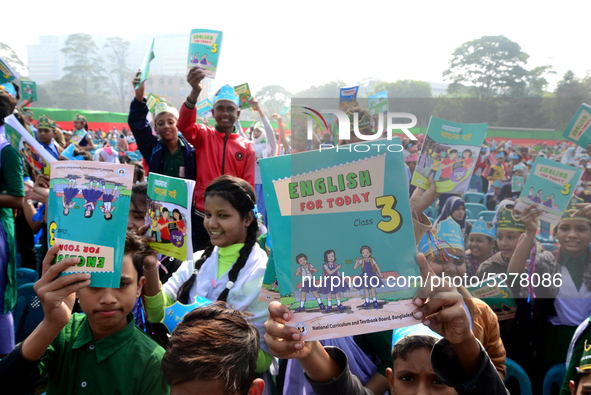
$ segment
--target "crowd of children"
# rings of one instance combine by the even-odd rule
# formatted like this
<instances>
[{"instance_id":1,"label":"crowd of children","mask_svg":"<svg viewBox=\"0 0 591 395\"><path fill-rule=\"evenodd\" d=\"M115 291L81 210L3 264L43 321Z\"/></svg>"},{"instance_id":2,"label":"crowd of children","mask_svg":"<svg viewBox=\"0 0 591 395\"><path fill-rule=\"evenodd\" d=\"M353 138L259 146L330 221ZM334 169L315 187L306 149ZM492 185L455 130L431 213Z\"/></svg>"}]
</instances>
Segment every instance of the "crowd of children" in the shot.
<instances>
[{"instance_id":1,"label":"crowd of children","mask_svg":"<svg viewBox=\"0 0 591 395\"><path fill-rule=\"evenodd\" d=\"M339 245L325 251L322 264L313 265L302 251L295 258L303 285L300 305L294 310L258 299L269 256L259 243L266 229L264 194L258 160L281 154L286 155L335 144L332 134L315 135L311 142L294 133L289 141L280 114L270 116L279 123L277 135L255 98L252 102L262 121L244 132L239 126L240 106L233 88L226 84L214 96L212 114L216 127L196 123L196 103L202 89L203 69L194 66L186 77L192 89L180 110L159 102L151 119L138 72L132 82L137 89L129 110L129 132L92 132L84 116L76 115L72 133L61 129L52 119L42 114L35 125L31 108L17 108L18 99L0 89L0 354L0 381L8 393L32 393L40 379L47 378L46 393L106 393L357 394L383 393L502 394L519 387L510 377L505 385L507 357L519 364L530 378L534 393L540 393L546 372L560 363L568 368L560 392L576 394L591 386L591 352L586 340L591 341L591 203L591 145L587 150L562 142L519 145L493 138L486 141L476 159L470 151L451 150L445 157L422 155L424 136L415 141L403 139L405 171L400 177L409 182L414 171L422 172L432 185L428 190L409 186L418 264L424 281L413 299L417 324L397 339L397 330L307 343L296 328L285 325L294 312L305 312L306 293L312 293L323 313L347 312L340 299L348 286L332 284L331 277L340 277ZM4 118L15 112L20 122L56 160L95 160L136 164L119 288L89 288L89 274L59 275L78 262L71 258L53 264L58 247L47 245L47 215L43 208L48 199L49 179L25 163L4 137ZM585 169L571 204L553 231L556 248L551 251L538 241L541 206L552 204L552 196L536 200L535 190L529 195L533 204L517 215L513 205L520 194L511 187L513 181L526 181L537 156ZM146 168L152 172L196 181L190 219L166 208L147 214ZM20 265L40 272L35 287L45 317L25 340L16 345L12 312L17 298L16 273L18 252ZM463 196L437 194L434 181L450 179L454 162L476 165L471 188L486 195L483 204L496 213L493 221L469 221ZM485 280L494 276L517 277L534 271L543 279L561 276L561 283L509 284L515 305L489 305L470 294L467 276ZM362 245L353 266L366 281L359 290L364 300L363 309L381 309L375 293L385 279L370 245ZM193 258L184 262L153 252L147 244L151 241L167 242L170 223L183 230L189 219L193 227ZM92 187L84 190L83 216L93 216L99 194L103 199L104 220L110 220L118 201L100 179L89 179ZM191 306L201 296L215 303L189 312L169 337L162 323L167 308L177 302ZM75 177L64 190L63 215L69 215L78 190ZM134 143L146 162L142 165L122 154ZM367 111L360 108L359 132L372 134ZM320 287L304 282L316 272L329 279ZM38 263L33 240L39 231L44 259ZM101 148L95 145L96 136L107 140ZM341 145L360 141L355 134ZM424 214L434 206L439 214ZM435 277L445 278L434 286Z\"/></svg>"}]
</instances>

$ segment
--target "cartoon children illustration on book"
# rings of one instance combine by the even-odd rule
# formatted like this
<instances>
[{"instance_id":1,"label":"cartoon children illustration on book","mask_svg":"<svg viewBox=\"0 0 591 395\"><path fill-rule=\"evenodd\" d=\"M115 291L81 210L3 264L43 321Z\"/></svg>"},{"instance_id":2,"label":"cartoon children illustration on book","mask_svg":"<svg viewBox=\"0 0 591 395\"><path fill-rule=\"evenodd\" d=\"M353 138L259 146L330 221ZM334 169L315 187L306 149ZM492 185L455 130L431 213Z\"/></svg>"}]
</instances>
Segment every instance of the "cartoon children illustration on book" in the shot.
<instances>
[{"instance_id":1,"label":"cartoon children illustration on book","mask_svg":"<svg viewBox=\"0 0 591 395\"><path fill-rule=\"evenodd\" d=\"M116 200L115 193L118 186L124 186L120 183L115 183L115 185L111 192L107 193L105 181L101 180L103 195L102 194L103 202L103 206L99 208L104 214L105 220L112 220L112 211L116 208L111 204Z\"/></svg>"},{"instance_id":2,"label":"cartoon children illustration on book","mask_svg":"<svg viewBox=\"0 0 591 395\"><path fill-rule=\"evenodd\" d=\"M369 299L369 291L371 288L371 292L373 300L373 307L378 310L380 307L377 301L376 291L376 287L382 287L383 285L381 280L384 277L375 259L371 256L372 252L371 248L368 246L362 246L360 250L362 257L357 258L353 269L356 270L362 265L362 282L361 286L356 288L364 290L366 302L362 306L363 309L367 308L371 305Z\"/></svg>"},{"instance_id":3,"label":"cartoon children illustration on book","mask_svg":"<svg viewBox=\"0 0 591 395\"><path fill-rule=\"evenodd\" d=\"M62 190L64 195L63 200L63 215L66 216L69 214L69 210L75 206L76 202L72 200L77 196L80 191L77 187L77 182L76 181L79 177L75 175L67 175L68 182L68 186Z\"/></svg>"},{"instance_id":4,"label":"cartoon children illustration on book","mask_svg":"<svg viewBox=\"0 0 591 395\"><path fill-rule=\"evenodd\" d=\"M472 151L470 149L466 149L462 152L462 156L463 166L465 169L469 169L473 166L474 162L473 155Z\"/></svg>"},{"instance_id":5,"label":"cartoon children illustration on book","mask_svg":"<svg viewBox=\"0 0 591 395\"><path fill-rule=\"evenodd\" d=\"M449 151L448 155L445 159L441 161L440 168L441 170L440 179L445 180L451 179L453 167L456 162L456 160L458 153L457 149L453 149Z\"/></svg>"},{"instance_id":6,"label":"cartoon children illustration on book","mask_svg":"<svg viewBox=\"0 0 591 395\"><path fill-rule=\"evenodd\" d=\"M549 198L545 201L544 200L543 205L547 207L552 209L554 206L554 194L551 194Z\"/></svg>"},{"instance_id":7,"label":"cartoon children illustration on book","mask_svg":"<svg viewBox=\"0 0 591 395\"><path fill-rule=\"evenodd\" d=\"M181 212L177 209L173 209L173 221L176 225L177 230L178 230L184 235L186 235L186 226L182 218Z\"/></svg>"},{"instance_id":8,"label":"cartoon children illustration on book","mask_svg":"<svg viewBox=\"0 0 591 395\"><path fill-rule=\"evenodd\" d=\"M542 202L541 198L543 194L543 190L539 190L536 196L532 197L531 200L534 204L535 203L541 204Z\"/></svg>"},{"instance_id":9,"label":"cartoon children illustration on book","mask_svg":"<svg viewBox=\"0 0 591 395\"><path fill-rule=\"evenodd\" d=\"M314 282L313 273L318 272L318 269L309 263L307 262L307 258L306 254L301 253L296 256L296 262L301 266L296 270L295 276L301 275L302 279L301 297L300 306L295 312L301 312L305 311L306 293L312 292L318 303L321 310L325 310L325 307L319 295L317 287L314 286Z\"/></svg>"},{"instance_id":10,"label":"cartoon children illustration on book","mask_svg":"<svg viewBox=\"0 0 591 395\"><path fill-rule=\"evenodd\" d=\"M150 223L150 230L151 232L150 237L151 237L155 238L157 242L160 242L160 234L159 229L158 222L160 218L158 211L154 212L155 211L151 211L149 219Z\"/></svg>"},{"instance_id":11,"label":"cartoon children illustration on book","mask_svg":"<svg viewBox=\"0 0 591 395\"><path fill-rule=\"evenodd\" d=\"M531 187L530 190L527 195L526 198L527 199L532 200L535 194L535 192L534 187Z\"/></svg>"},{"instance_id":12,"label":"cartoon children illustration on book","mask_svg":"<svg viewBox=\"0 0 591 395\"><path fill-rule=\"evenodd\" d=\"M90 176L85 176L86 179L90 181L88 189L83 189L82 193L85 200L85 204L83 206L85 210L84 215L85 218L91 218L97 205L98 200L100 199L104 192L98 190L98 186L100 180ZM93 187L93 182L94 183L94 190Z\"/></svg>"},{"instance_id":13,"label":"cartoon children illustration on book","mask_svg":"<svg viewBox=\"0 0 591 395\"><path fill-rule=\"evenodd\" d=\"M169 221L170 223L169 211L166 207L162 207L162 211L161 216L158 220L158 229L160 233L161 241L163 243L170 243L170 232L168 227Z\"/></svg>"},{"instance_id":14,"label":"cartoon children illustration on book","mask_svg":"<svg viewBox=\"0 0 591 395\"><path fill-rule=\"evenodd\" d=\"M327 295L328 305L325 310L328 314L332 309L332 295L337 299L337 308L343 312L347 309L341 304L340 297L340 292L345 292L349 290L348 286L340 283L342 280L339 271L341 269L341 265L336 263L336 254L334 250L328 250L324 252L323 279L323 286L319 288L319 293ZM333 286L332 277L337 277L338 279L334 281L337 285Z\"/></svg>"}]
</instances>

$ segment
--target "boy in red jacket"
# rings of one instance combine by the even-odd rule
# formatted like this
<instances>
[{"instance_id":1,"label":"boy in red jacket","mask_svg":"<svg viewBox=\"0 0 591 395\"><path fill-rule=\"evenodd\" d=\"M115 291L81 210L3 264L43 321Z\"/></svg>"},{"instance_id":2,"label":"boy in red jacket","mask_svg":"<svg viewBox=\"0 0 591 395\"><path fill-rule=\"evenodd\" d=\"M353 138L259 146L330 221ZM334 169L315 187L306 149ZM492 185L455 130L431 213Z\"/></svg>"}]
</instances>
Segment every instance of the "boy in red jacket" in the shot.
<instances>
[{"instance_id":1,"label":"boy in red jacket","mask_svg":"<svg viewBox=\"0 0 591 395\"><path fill-rule=\"evenodd\" d=\"M208 185L215 179L223 174L227 174L244 179L254 187L255 181L255 154L254 149L248 141L239 135L234 125L240 114L238 99L233 88L228 85L221 88L214 97L212 114L216 122L216 126L212 127L195 123L197 114L195 106L202 88L201 82L205 76L203 69L194 66L186 77L192 88L191 92L181 109L177 125L178 129L183 131L184 138L195 147L196 152L197 172L195 190L193 200L194 209L192 214L193 230L193 251L203 250L210 237L203 226L204 192Z\"/></svg>"}]
</instances>

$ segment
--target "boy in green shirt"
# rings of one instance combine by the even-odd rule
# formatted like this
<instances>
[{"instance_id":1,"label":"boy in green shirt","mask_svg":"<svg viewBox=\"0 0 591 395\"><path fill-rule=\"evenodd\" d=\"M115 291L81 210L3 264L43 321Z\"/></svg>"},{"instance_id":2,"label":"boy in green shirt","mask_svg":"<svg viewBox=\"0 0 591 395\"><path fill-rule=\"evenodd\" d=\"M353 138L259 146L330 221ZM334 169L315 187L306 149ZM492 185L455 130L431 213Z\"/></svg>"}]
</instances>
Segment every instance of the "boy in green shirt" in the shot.
<instances>
[{"instance_id":1,"label":"boy in green shirt","mask_svg":"<svg viewBox=\"0 0 591 395\"><path fill-rule=\"evenodd\" d=\"M146 242L136 234L128 232L126 238L120 288L90 288L90 273L78 273L58 277L60 273L79 263L79 258L67 258L54 265L53 261L60 247L55 244L48 252L43 262L44 275L34 286L44 311L44 319L27 339L16 347L12 353L0 362L0 381L9 393L18 393L22 390L34 388L35 379L49 372L47 394L164 394L169 394L169 388L164 386L160 372L160 364L164 351L161 347L136 327L131 312L146 280L140 275L143 261L155 260ZM76 294L83 314L71 313Z\"/></svg>"}]
</instances>

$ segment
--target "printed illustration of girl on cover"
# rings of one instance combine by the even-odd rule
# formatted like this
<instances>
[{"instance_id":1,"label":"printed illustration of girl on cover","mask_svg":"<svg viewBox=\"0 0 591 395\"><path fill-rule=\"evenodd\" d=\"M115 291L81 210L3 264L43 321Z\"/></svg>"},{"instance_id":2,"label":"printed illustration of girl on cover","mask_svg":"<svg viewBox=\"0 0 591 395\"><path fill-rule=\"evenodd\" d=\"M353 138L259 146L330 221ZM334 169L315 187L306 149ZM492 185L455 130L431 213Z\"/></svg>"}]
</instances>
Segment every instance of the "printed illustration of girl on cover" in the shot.
<instances>
[{"instance_id":1,"label":"printed illustration of girl on cover","mask_svg":"<svg viewBox=\"0 0 591 395\"><path fill-rule=\"evenodd\" d=\"M172 221L176 224L176 228L184 235L186 235L186 226L182 218L181 212L177 209L175 209L177 208L173 209L173 215L174 221Z\"/></svg>"},{"instance_id":2,"label":"printed illustration of girl on cover","mask_svg":"<svg viewBox=\"0 0 591 395\"><path fill-rule=\"evenodd\" d=\"M301 266L296 270L295 276L301 276L302 278L301 299L299 308L294 311L297 312L301 312L305 311L306 294L310 292L313 294L317 301L321 310L325 310L325 307L322 301L318 292L318 288L314 284L313 272L314 273L318 272L318 269L309 263L307 262L307 258L306 254L301 253L296 256L296 262Z\"/></svg>"},{"instance_id":3,"label":"printed illustration of girl on cover","mask_svg":"<svg viewBox=\"0 0 591 395\"><path fill-rule=\"evenodd\" d=\"M337 299L337 309L344 311L347 309L341 304L340 292L345 292L349 290L349 287L345 284L341 284L342 279L339 272L341 265L336 263L336 254L334 250L328 250L324 252L323 279L323 285L319 289L319 293L327 295L328 305L325 310L328 314L332 309L332 295ZM334 283L338 285L333 286L331 280L333 276L338 278Z\"/></svg>"},{"instance_id":4,"label":"printed illustration of girl on cover","mask_svg":"<svg viewBox=\"0 0 591 395\"><path fill-rule=\"evenodd\" d=\"M62 206L63 204L63 215L66 216L69 214L69 210L75 206L76 202L72 200L77 196L80 191L77 187L77 183L76 181L79 177L75 175L67 175L68 183L68 187L64 188L62 192L64 193L63 201Z\"/></svg>"},{"instance_id":5,"label":"printed illustration of girl on cover","mask_svg":"<svg viewBox=\"0 0 591 395\"><path fill-rule=\"evenodd\" d=\"M372 284L377 284L378 288L383 286L381 279L384 277L375 259L371 256L372 252L371 248L368 246L362 246L360 250L362 257L357 258L353 269L356 270L362 265L362 282L361 286L356 288L364 290L366 302L362 306L363 309L367 308L371 305L369 299L369 290L371 289L373 300L373 307L378 310L380 307L377 301L376 292L376 287L372 287Z\"/></svg>"},{"instance_id":6,"label":"printed illustration of girl on cover","mask_svg":"<svg viewBox=\"0 0 591 395\"><path fill-rule=\"evenodd\" d=\"M98 200L100 199L104 192L98 190L99 180L89 176L85 176L86 179L90 181L88 189L84 189L82 192L86 203L82 206L85 208L84 217L87 218L91 218L97 205ZM93 182L95 182L94 189L93 188Z\"/></svg>"},{"instance_id":7,"label":"printed illustration of girl on cover","mask_svg":"<svg viewBox=\"0 0 591 395\"><path fill-rule=\"evenodd\" d=\"M104 214L105 220L112 220L112 212L116 208L111 204L116 200L115 193L118 186L124 186L120 183L115 183L115 185L111 192L107 193L105 182L104 180L101 180L103 195L102 194L103 202L103 206L99 208Z\"/></svg>"}]
</instances>

